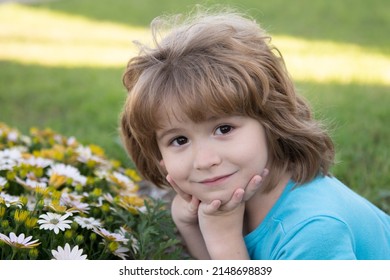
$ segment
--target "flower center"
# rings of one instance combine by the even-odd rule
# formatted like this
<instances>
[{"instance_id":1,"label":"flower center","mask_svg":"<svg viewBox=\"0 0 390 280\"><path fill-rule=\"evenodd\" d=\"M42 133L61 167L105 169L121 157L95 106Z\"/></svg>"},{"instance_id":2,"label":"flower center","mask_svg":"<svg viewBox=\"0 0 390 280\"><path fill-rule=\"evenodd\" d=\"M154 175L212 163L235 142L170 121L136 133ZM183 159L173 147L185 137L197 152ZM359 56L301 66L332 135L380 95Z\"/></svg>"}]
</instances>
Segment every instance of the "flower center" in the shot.
<instances>
[{"instance_id":1,"label":"flower center","mask_svg":"<svg viewBox=\"0 0 390 280\"><path fill-rule=\"evenodd\" d=\"M51 219L50 222L50 223L55 225L59 223L59 220L54 218L55 219Z\"/></svg>"}]
</instances>

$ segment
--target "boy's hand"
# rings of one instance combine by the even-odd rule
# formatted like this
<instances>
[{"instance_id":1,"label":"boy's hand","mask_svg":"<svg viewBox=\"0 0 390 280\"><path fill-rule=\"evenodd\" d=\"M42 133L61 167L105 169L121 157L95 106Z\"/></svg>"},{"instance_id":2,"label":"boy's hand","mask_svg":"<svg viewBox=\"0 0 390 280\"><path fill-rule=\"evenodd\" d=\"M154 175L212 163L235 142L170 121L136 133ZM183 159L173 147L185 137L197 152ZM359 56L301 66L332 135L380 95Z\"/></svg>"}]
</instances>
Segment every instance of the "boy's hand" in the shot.
<instances>
[{"instance_id":1,"label":"boy's hand","mask_svg":"<svg viewBox=\"0 0 390 280\"><path fill-rule=\"evenodd\" d=\"M234 192L230 200L223 205L220 200L215 200L208 204L203 202L200 203L198 213L199 221L199 225L211 258L244 259L248 258L248 257L245 245L243 241L243 227L245 207L245 201L249 200L260 188L263 177L267 176L269 170L264 170L261 176L256 174L249 182L245 189L239 188ZM231 244L231 248L227 248L226 244Z\"/></svg>"},{"instance_id":2,"label":"boy's hand","mask_svg":"<svg viewBox=\"0 0 390 280\"><path fill-rule=\"evenodd\" d=\"M232 196L230 200L223 205L220 200L215 200L208 204L200 203L202 204L201 209L205 214L210 215L221 214L221 212L229 212L240 206L241 206L242 202L246 202L258 191L260 187L264 177L268 175L269 171L265 168L261 175L255 175L244 189L240 188L236 189Z\"/></svg>"},{"instance_id":3,"label":"boy's hand","mask_svg":"<svg viewBox=\"0 0 390 280\"><path fill-rule=\"evenodd\" d=\"M230 201L222 205L220 200L215 200L208 204L202 203L202 212L208 215L217 215L225 211L225 215L230 213L230 211L240 206L242 202L249 200L258 190L264 177L268 175L268 169L264 169L261 175L255 175L244 189L238 188L233 194ZM166 178L177 194L172 202L172 214L174 221L184 224L198 224L198 210L200 202L197 198L182 191L180 188L168 174Z\"/></svg>"},{"instance_id":4,"label":"boy's hand","mask_svg":"<svg viewBox=\"0 0 390 280\"><path fill-rule=\"evenodd\" d=\"M200 202L197 198L182 191L168 174L167 179L177 194L173 200L172 205L172 217L175 223L186 242L190 253L196 258L201 259L247 259L249 258L243 238L243 226L245 206L245 201L249 200L259 189L263 178L269 173L266 168L261 175L255 175L244 188L238 188L234 191L230 200L224 204L219 200L215 200L210 203Z\"/></svg>"},{"instance_id":5,"label":"boy's hand","mask_svg":"<svg viewBox=\"0 0 390 280\"><path fill-rule=\"evenodd\" d=\"M172 202L171 210L172 212L172 217L176 225L198 225L198 209L200 201L195 197L183 192L176 184L168 174L166 178L170 184L175 191L177 193Z\"/></svg>"},{"instance_id":6,"label":"boy's hand","mask_svg":"<svg viewBox=\"0 0 390 280\"><path fill-rule=\"evenodd\" d=\"M221 217L228 217L228 219L232 221L228 224L232 223L237 224L237 222L242 224L243 220L244 213L245 207L245 201L249 200L256 192L260 188L263 177L259 175L255 175L244 189L243 188L239 188L235 190L230 200L226 203L222 204L221 200L213 200L208 204L204 202L200 202L198 212L199 218L212 219L215 217L219 217L214 221L218 224L222 224L221 226L225 227L223 223L219 222L222 220ZM266 170L265 176L268 172ZM226 227L229 228L229 226Z\"/></svg>"}]
</instances>

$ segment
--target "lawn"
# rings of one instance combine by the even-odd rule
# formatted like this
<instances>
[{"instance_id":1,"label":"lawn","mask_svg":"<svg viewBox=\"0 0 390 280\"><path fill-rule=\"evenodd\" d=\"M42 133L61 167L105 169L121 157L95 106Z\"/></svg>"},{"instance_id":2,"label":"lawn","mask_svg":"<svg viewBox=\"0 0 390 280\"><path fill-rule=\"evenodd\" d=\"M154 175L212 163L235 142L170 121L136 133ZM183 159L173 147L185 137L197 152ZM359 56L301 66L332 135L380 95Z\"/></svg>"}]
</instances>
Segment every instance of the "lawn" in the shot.
<instances>
[{"instance_id":1,"label":"lawn","mask_svg":"<svg viewBox=\"0 0 390 280\"><path fill-rule=\"evenodd\" d=\"M69 0L65 1L45 1L33 4L0 4L0 120L25 132L31 127L49 127L67 136L74 136L82 142L99 144L109 155L131 165L120 144L118 136L118 117L126 93L121 83L121 76L127 61L136 51L132 40L149 41L148 26L151 19L161 14L189 11L197 1L152 1L118 0L112 1ZM390 154L388 145L390 141L390 47L390 38L387 33L390 28L390 3L386 0L373 0L368 3L364 0L322 1L299 0L290 5L281 0L267 1L206 1L206 5L217 3L229 4L251 14L273 35L273 41L283 54L287 65L299 89L312 104L316 116L329 124L337 147L337 164L333 169L333 173L351 187L390 213Z\"/></svg>"}]
</instances>

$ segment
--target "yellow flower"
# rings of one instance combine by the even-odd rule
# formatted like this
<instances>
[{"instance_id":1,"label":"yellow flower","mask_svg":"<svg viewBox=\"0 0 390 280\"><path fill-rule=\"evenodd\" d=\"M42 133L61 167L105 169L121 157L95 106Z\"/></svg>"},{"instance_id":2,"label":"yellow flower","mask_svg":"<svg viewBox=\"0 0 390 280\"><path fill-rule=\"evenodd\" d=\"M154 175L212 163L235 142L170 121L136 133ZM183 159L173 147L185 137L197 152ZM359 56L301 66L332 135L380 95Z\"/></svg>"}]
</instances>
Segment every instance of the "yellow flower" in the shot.
<instances>
[{"instance_id":1,"label":"yellow flower","mask_svg":"<svg viewBox=\"0 0 390 280\"><path fill-rule=\"evenodd\" d=\"M135 181L138 182L142 180L142 179L135 170L131 169L126 169L125 172L125 174Z\"/></svg>"},{"instance_id":2,"label":"yellow flower","mask_svg":"<svg viewBox=\"0 0 390 280\"><path fill-rule=\"evenodd\" d=\"M60 205L57 203L51 203L48 207L52 210L57 213L64 214L66 212L67 208L66 206Z\"/></svg>"},{"instance_id":3,"label":"yellow flower","mask_svg":"<svg viewBox=\"0 0 390 280\"><path fill-rule=\"evenodd\" d=\"M102 195L103 191L102 189L98 188L94 188L92 192L89 194L93 197L100 197Z\"/></svg>"},{"instance_id":4,"label":"yellow flower","mask_svg":"<svg viewBox=\"0 0 390 280\"><path fill-rule=\"evenodd\" d=\"M59 161L63 161L64 157L66 151L64 147L60 145L54 145L53 148L49 149L43 149L39 151L34 151L33 154L35 157L39 157L53 159Z\"/></svg>"},{"instance_id":5,"label":"yellow flower","mask_svg":"<svg viewBox=\"0 0 390 280\"><path fill-rule=\"evenodd\" d=\"M25 222L25 226L30 229L34 228L37 224L38 219L34 217L27 217L26 221Z\"/></svg>"},{"instance_id":6,"label":"yellow flower","mask_svg":"<svg viewBox=\"0 0 390 280\"><path fill-rule=\"evenodd\" d=\"M27 205L28 201L28 198L25 196L21 196L20 195L19 200L22 205Z\"/></svg>"},{"instance_id":7,"label":"yellow flower","mask_svg":"<svg viewBox=\"0 0 390 280\"><path fill-rule=\"evenodd\" d=\"M89 147L93 154L103 157L104 157L105 153L103 149L100 147L96 145L92 144L90 145L89 146Z\"/></svg>"},{"instance_id":8,"label":"yellow flower","mask_svg":"<svg viewBox=\"0 0 390 280\"><path fill-rule=\"evenodd\" d=\"M47 197L50 191L50 189L41 187L37 186L39 187L37 187L34 189L35 193L43 197Z\"/></svg>"},{"instance_id":9,"label":"yellow flower","mask_svg":"<svg viewBox=\"0 0 390 280\"><path fill-rule=\"evenodd\" d=\"M106 203L102 203L104 204L101 206L102 213L103 212L107 213L110 212L110 205Z\"/></svg>"},{"instance_id":10,"label":"yellow flower","mask_svg":"<svg viewBox=\"0 0 390 280\"><path fill-rule=\"evenodd\" d=\"M119 246L118 242L112 241L111 241L108 246L108 248L110 251L111 252L115 252L119 247Z\"/></svg>"},{"instance_id":11,"label":"yellow flower","mask_svg":"<svg viewBox=\"0 0 390 280\"><path fill-rule=\"evenodd\" d=\"M88 167L92 169L93 168L97 165L97 162L93 160L89 159L86 164Z\"/></svg>"},{"instance_id":12,"label":"yellow flower","mask_svg":"<svg viewBox=\"0 0 390 280\"><path fill-rule=\"evenodd\" d=\"M44 172L42 167L34 167L33 170L34 175L39 178L43 176Z\"/></svg>"},{"instance_id":13,"label":"yellow flower","mask_svg":"<svg viewBox=\"0 0 390 280\"><path fill-rule=\"evenodd\" d=\"M59 188L61 186L66 183L68 178L66 176L55 174L57 173L53 173L50 177L49 181L49 185L56 187L54 188Z\"/></svg>"},{"instance_id":14,"label":"yellow flower","mask_svg":"<svg viewBox=\"0 0 390 280\"><path fill-rule=\"evenodd\" d=\"M110 160L111 165L115 168L115 169L120 167L121 166L121 162L117 160Z\"/></svg>"},{"instance_id":15,"label":"yellow flower","mask_svg":"<svg viewBox=\"0 0 390 280\"><path fill-rule=\"evenodd\" d=\"M128 192L134 192L138 191L138 186L127 176L119 172L115 171L113 173L108 175L108 178L109 180L117 185L125 191Z\"/></svg>"},{"instance_id":16,"label":"yellow flower","mask_svg":"<svg viewBox=\"0 0 390 280\"><path fill-rule=\"evenodd\" d=\"M30 211L17 209L15 212L14 217L16 223L23 223L28 217L30 213L28 212Z\"/></svg>"},{"instance_id":17,"label":"yellow flower","mask_svg":"<svg viewBox=\"0 0 390 280\"><path fill-rule=\"evenodd\" d=\"M138 214L138 209L144 206L144 199L137 196L122 196L124 197L119 197L118 205L125 209L131 213L134 214Z\"/></svg>"},{"instance_id":18,"label":"yellow flower","mask_svg":"<svg viewBox=\"0 0 390 280\"><path fill-rule=\"evenodd\" d=\"M62 194L62 192L60 191L54 190L51 195L53 201L60 201Z\"/></svg>"}]
</instances>

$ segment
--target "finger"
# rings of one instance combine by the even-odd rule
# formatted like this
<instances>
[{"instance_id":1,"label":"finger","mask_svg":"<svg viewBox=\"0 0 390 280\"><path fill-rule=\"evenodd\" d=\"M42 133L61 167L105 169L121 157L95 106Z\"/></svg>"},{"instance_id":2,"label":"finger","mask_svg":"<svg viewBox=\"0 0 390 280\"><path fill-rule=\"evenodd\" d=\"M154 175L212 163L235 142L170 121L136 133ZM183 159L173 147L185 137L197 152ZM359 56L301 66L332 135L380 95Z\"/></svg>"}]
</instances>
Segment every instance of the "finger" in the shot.
<instances>
[{"instance_id":1,"label":"finger","mask_svg":"<svg viewBox=\"0 0 390 280\"><path fill-rule=\"evenodd\" d=\"M192 212L196 213L198 210L200 202L196 197L192 196L189 206L189 210Z\"/></svg>"},{"instance_id":2,"label":"finger","mask_svg":"<svg viewBox=\"0 0 390 280\"><path fill-rule=\"evenodd\" d=\"M263 182L265 177L269 174L269 170L266 168L262 171L261 175L255 175L248 184L246 188L245 187L245 192L244 201L246 201L250 199L259 189L261 186L262 182Z\"/></svg>"},{"instance_id":3,"label":"finger","mask_svg":"<svg viewBox=\"0 0 390 280\"><path fill-rule=\"evenodd\" d=\"M269 169L265 168L262 173L261 176L263 179L269 174Z\"/></svg>"},{"instance_id":4,"label":"finger","mask_svg":"<svg viewBox=\"0 0 390 280\"><path fill-rule=\"evenodd\" d=\"M214 200L209 203L210 204L204 203L205 202L200 203L199 208L204 214L209 215L216 213L219 209L221 205L221 201L219 200Z\"/></svg>"},{"instance_id":5,"label":"finger","mask_svg":"<svg viewBox=\"0 0 390 280\"><path fill-rule=\"evenodd\" d=\"M223 207L220 207L220 210L227 211L229 211L235 208L241 203L243 202L243 199L245 194L245 190L240 188L236 190L235 190L230 200L226 203L221 206Z\"/></svg>"},{"instance_id":6,"label":"finger","mask_svg":"<svg viewBox=\"0 0 390 280\"><path fill-rule=\"evenodd\" d=\"M250 181L245 189L244 200L245 201L249 200L259 189L261 185L262 179L263 179L262 176L258 175L255 175Z\"/></svg>"},{"instance_id":7,"label":"finger","mask_svg":"<svg viewBox=\"0 0 390 280\"><path fill-rule=\"evenodd\" d=\"M192 196L182 191L180 188L174 181L170 176L169 173L166 177L166 179L168 182L170 184L177 194L179 194L185 201L190 202L192 198Z\"/></svg>"}]
</instances>

